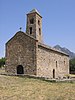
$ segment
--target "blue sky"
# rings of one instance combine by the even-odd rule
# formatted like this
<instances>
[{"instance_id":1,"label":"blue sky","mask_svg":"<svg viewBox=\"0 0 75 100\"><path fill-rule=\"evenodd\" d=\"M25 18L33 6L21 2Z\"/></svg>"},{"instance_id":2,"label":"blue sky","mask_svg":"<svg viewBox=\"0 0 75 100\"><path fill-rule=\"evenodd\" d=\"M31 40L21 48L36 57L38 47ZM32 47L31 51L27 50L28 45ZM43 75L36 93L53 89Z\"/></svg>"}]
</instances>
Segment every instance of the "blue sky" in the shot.
<instances>
[{"instance_id":1,"label":"blue sky","mask_svg":"<svg viewBox=\"0 0 75 100\"><path fill-rule=\"evenodd\" d=\"M66 47L70 50L74 52L75 52L75 21L75 0L0 0L0 58L5 56L5 44L18 30L19 32L19 28L22 27L22 31L26 32L26 14L32 10L32 9L36 8L40 13L43 18L42 21L42 30L44 43L48 45L53 46L58 44L62 46L62 47Z\"/></svg>"}]
</instances>

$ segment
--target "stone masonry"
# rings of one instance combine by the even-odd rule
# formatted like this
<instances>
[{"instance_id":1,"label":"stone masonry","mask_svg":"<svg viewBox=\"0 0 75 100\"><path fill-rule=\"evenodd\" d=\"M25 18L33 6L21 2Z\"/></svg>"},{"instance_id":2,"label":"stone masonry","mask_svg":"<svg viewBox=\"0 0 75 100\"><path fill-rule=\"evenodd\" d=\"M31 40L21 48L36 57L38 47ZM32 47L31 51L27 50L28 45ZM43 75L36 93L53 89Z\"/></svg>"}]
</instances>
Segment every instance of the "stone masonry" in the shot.
<instances>
[{"instance_id":1,"label":"stone masonry","mask_svg":"<svg viewBox=\"0 0 75 100\"><path fill-rule=\"evenodd\" d=\"M17 32L6 44L6 72L9 74L17 75L17 74L34 75L38 76L38 77L55 78L62 78L69 74L69 56L63 52L62 52L51 47L44 44L43 45L42 34L42 18L38 11L35 9L34 9L27 14L27 18L26 33L25 33L21 31Z\"/></svg>"},{"instance_id":2,"label":"stone masonry","mask_svg":"<svg viewBox=\"0 0 75 100\"><path fill-rule=\"evenodd\" d=\"M62 78L67 75L69 74L69 61L68 56L64 55L66 54L63 55L63 53L57 51L52 49L52 48L49 47L41 44L38 45L37 61L37 75L41 77L53 78L53 69L54 71L54 78Z\"/></svg>"},{"instance_id":3,"label":"stone masonry","mask_svg":"<svg viewBox=\"0 0 75 100\"><path fill-rule=\"evenodd\" d=\"M16 70L18 65L20 65L24 66L24 73L27 74L34 74L35 76L36 72L36 41L35 40L24 33L20 31L18 32L17 33L12 39L7 42L6 47L6 71L11 74L17 74L17 70Z\"/></svg>"}]
</instances>

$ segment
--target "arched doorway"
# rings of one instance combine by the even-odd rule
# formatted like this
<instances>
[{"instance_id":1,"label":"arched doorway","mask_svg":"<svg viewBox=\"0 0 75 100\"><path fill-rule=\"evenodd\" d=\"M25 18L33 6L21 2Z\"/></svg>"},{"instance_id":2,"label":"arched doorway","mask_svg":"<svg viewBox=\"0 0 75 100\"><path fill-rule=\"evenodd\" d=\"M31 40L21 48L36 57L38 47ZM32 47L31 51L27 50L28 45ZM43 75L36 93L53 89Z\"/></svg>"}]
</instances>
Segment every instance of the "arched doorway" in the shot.
<instances>
[{"instance_id":1,"label":"arched doorway","mask_svg":"<svg viewBox=\"0 0 75 100\"><path fill-rule=\"evenodd\" d=\"M24 70L22 65L18 65L17 68L17 74L24 74Z\"/></svg>"},{"instance_id":2,"label":"arched doorway","mask_svg":"<svg viewBox=\"0 0 75 100\"><path fill-rule=\"evenodd\" d=\"M53 69L53 78L55 78L55 69Z\"/></svg>"}]
</instances>

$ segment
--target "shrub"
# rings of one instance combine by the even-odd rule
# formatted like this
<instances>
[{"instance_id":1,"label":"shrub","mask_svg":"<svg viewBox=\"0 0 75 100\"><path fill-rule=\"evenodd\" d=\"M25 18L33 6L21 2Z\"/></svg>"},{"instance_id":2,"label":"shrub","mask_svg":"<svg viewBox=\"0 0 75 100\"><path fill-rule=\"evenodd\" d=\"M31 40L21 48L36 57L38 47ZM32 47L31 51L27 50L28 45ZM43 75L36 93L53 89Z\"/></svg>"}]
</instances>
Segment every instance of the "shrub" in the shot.
<instances>
[{"instance_id":1,"label":"shrub","mask_svg":"<svg viewBox=\"0 0 75 100\"><path fill-rule=\"evenodd\" d=\"M5 64L5 58L2 57L0 60L0 67L4 66Z\"/></svg>"}]
</instances>

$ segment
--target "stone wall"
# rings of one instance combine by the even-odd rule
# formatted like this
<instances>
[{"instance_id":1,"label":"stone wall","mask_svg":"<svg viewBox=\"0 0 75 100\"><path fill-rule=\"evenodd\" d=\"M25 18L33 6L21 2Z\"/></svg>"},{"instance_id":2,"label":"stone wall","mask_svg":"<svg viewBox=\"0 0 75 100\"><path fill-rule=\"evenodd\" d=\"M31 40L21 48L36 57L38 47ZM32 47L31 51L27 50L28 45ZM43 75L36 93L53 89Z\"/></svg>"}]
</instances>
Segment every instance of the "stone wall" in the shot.
<instances>
[{"instance_id":1,"label":"stone wall","mask_svg":"<svg viewBox=\"0 0 75 100\"><path fill-rule=\"evenodd\" d=\"M6 47L6 72L10 73L11 74L17 74L17 67L18 65L22 65L24 69L24 74L30 74L31 76L31 74L35 75L36 73L36 54L35 56L36 52L36 41L32 38L28 36L24 33L22 32L17 32L19 33L15 33L17 34L11 39L7 42Z\"/></svg>"},{"instance_id":2,"label":"stone wall","mask_svg":"<svg viewBox=\"0 0 75 100\"><path fill-rule=\"evenodd\" d=\"M27 14L27 20L26 29L26 33L30 35L31 36L32 36L37 40L40 42L44 41L42 39L42 17L40 16L35 12L36 13L31 13ZM32 24L30 24L30 19L34 18L32 19L34 19L34 23ZM32 34L30 34L30 27L32 27ZM40 28L40 32L39 34L39 30ZM39 24L38 22L39 20Z\"/></svg>"},{"instance_id":3,"label":"stone wall","mask_svg":"<svg viewBox=\"0 0 75 100\"><path fill-rule=\"evenodd\" d=\"M44 77L53 78L53 68L55 71L55 78L62 78L68 74L69 74L69 57L68 56L54 51L44 47L40 45L38 45L37 60L37 76Z\"/></svg>"},{"instance_id":4,"label":"stone wall","mask_svg":"<svg viewBox=\"0 0 75 100\"><path fill-rule=\"evenodd\" d=\"M56 78L63 77L69 73L69 58L66 54L62 53L59 50L58 52L48 47L45 47L42 43L42 18L39 13L35 10L32 10L31 12L27 14L27 18L26 33L20 31L16 33L14 37L9 40L6 44L6 72L8 72L10 74L17 74L17 66L19 65L23 66L24 72L24 74L35 75L39 76L40 77ZM31 20L31 19L34 19L32 23ZM39 41L41 44L43 45L39 45Z\"/></svg>"}]
</instances>

